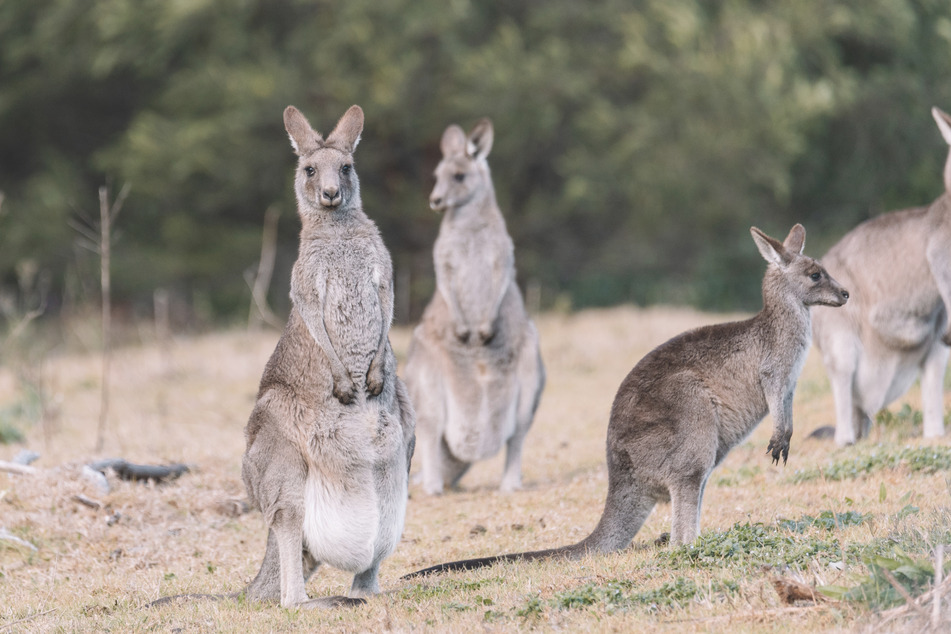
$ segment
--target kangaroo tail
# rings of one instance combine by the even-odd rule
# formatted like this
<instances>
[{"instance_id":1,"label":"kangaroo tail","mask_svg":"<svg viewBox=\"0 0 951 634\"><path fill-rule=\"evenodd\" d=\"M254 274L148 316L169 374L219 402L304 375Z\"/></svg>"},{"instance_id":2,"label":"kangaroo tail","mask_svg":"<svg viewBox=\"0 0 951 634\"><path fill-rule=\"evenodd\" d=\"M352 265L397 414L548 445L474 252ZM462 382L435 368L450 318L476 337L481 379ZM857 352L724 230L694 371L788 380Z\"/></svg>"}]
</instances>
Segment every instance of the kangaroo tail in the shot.
<instances>
[{"instance_id":1,"label":"kangaroo tail","mask_svg":"<svg viewBox=\"0 0 951 634\"><path fill-rule=\"evenodd\" d=\"M409 573L401 577L401 579L410 579L416 577L445 572L472 570L490 566L501 562L532 561L557 558L576 559L584 555L587 551L582 541L581 543L553 549L506 554L495 556L455 561L439 564Z\"/></svg>"}]
</instances>

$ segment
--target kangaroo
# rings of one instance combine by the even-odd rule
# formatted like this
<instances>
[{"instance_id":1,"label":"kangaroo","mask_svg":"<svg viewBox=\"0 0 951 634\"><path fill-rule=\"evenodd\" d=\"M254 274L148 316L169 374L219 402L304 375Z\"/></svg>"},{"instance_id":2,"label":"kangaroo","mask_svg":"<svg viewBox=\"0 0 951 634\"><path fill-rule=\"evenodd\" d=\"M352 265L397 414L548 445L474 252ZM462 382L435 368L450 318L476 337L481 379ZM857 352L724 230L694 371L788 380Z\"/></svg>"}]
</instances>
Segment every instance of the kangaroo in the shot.
<instances>
[{"instance_id":1,"label":"kangaroo","mask_svg":"<svg viewBox=\"0 0 951 634\"><path fill-rule=\"evenodd\" d=\"M821 261L833 275L854 290L855 298L842 312L819 308L813 315L815 342L820 350L830 381L836 406L835 443L845 446L868 434L874 414L905 393L920 372L923 407L923 437L930 438L945 435L943 416L943 381L951 344L951 325L947 316L951 302L951 151L944 169L945 192L930 205L884 214L858 225L829 250ZM931 112L946 142L951 146L951 117L936 107Z\"/></svg>"},{"instance_id":2,"label":"kangaroo","mask_svg":"<svg viewBox=\"0 0 951 634\"><path fill-rule=\"evenodd\" d=\"M404 385L396 375L396 361L388 339L393 309L392 261L375 224L364 214L353 156L363 128L364 112L355 104L343 116L325 140L292 105L284 111L284 123L298 160L294 186L302 225L298 258L293 268L291 283L292 312L276 348L263 372L257 400L245 430L247 445L241 471L250 499L263 513L269 528L264 562L245 593L251 600L279 601L282 606L316 607L357 601L379 591L378 574L380 563L395 550L402 533L408 494L408 474L414 446L414 413ZM355 574L349 596L308 600L304 583L322 562Z\"/></svg>"},{"instance_id":3,"label":"kangaroo","mask_svg":"<svg viewBox=\"0 0 951 634\"><path fill-rule=\"evenodd\" d=\"M487 159L493 143L493 128L489 119L481 119L467 136L459 126L450 124L441 138L442 159L435 171L436 183L429 199L432 210L444 213L434 248L436 291L412 337L404 375L417 414L423 489L430 494L440 494L445 486L454 486L473 462L494 456L505 442L506 460L500 489L507 492L521 487L521 458L524 439L533 421L545 381L537 330L527 315L515 278L514 248L496 199Z\"/></svg>"},{"instance_id":4,"label":"kangaroo","mask_svg":"<svg viewBox=\"0 0 951 634\"><path fill-rule=\"evenodd\" d=\"M806 230L797 223L782 244L753 227L750 233L768 266L763 282L763 309L749 320L706 326L680 334L647 354L622 381L613 402L607 434L608 491L603 513L594 531L579 543L559 548L453 562L410 573L407 577L434 572L482 567L499 561L532 560L555 557L578 559L588 553L606 553L626 549L658 501L672 501L672 543L688 544L698 536L702 496L709 475L733 447L747 437L768 412L774 420L774 430L767 449L774 463L787 460L792 432L792 396L811 341L810 307L815 305L842 306L850 295L813 259L802 254Z\"/></svg>"}]
</instances>

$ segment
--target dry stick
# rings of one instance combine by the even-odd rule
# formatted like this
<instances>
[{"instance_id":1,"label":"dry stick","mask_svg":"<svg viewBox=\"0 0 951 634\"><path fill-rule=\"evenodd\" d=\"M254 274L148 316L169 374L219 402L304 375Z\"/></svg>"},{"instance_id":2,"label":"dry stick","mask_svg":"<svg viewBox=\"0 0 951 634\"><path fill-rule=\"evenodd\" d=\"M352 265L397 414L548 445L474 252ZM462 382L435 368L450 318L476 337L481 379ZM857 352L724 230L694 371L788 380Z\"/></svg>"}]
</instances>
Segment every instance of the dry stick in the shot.
<instances>
[{"instance_id":1,"label":"dry stick","mask_svg":"<svg viewBox=\"0 0 951 634\"><path fill-rule=\"evenodd\" d=\"M248 279L252 294L252 302L249 312L249 329L258 325L261 319L272 327L281 327L280 321L273 313L267 304L267 293L272 277L276 253L277 227L280 211L276 206L272 205L266 210L262 235L262 243L261 254L256 275L252 284Z\"/></svg>"},{"instance_id":2,"label":"dry stick","mask_svg":"<svg viewBox=\"0 0 951 634\"><path fill-rule=\"evenodd\" d=\"M934 598L932 606L931 626L934 631L937 631L941 618L941 589L943 570L944 544L939 544L936 551L934 593Z\"/></svg>"},{"instance_id":3,"label":"dry stick","mask_svg":"<svg viewBox=\"0 0 951 634\"><path fill-rule=\"evenodd\" d=\"M126 184L110 207L108 199L108 186L99 187L100 215L100 228L99 245L102 300L102 344L103 348L102 367L102 380L100 416L95 451L102 451L105 440L105 432L109 410L111 355L111 226L119 212L129 190L130 185Z\"/></svg>"},{"instance_id":4,"label":"dry stick","mask_svg":"<svg viewBox=\"0 0 951 634\"><path fill-rule=\"evenodd\" d=\"M0 626L0 632L7 630L11 628L16 625L20 624L33 619L50 613L56 611L56 607L42 612L38 612L28 616L12 622Z\"/></svg>"},{"instance_id":5,"label":"dry stick","mask_svg":"<svg viewBox=\"0 0 951 634\"><path fill-rule=\"evenodd\" d=\"M945 577L940 585L921 595L914 603L914 607L920 611L920 606L926 603L934 597L938 597L942 594L944 590L951 589L951 577ZM887 610L881 613L883 624L900 617L913 608L907 604L906 604Z\"/></svg>"},{"instance_id":6,"label":"dry stick","mask_svg":"<svg viewBox=\"0 0 951 634\"><path fill-rule=\"evenodd\" d=\"M917 601L911 595L895 578L887 569L882 568L881 571L886 579L905 600L908 607L926 618L928 615Z\"/></svg>"},{"instance_id":7,"label":"dry stick","mask_svg":"<svg viewBox=\"0 0 951 634\"><path fill-rule=\"evenodd\" d=\"M37 473L37 468L17 463L0 460L0 471L1 471L23 475L33 475Z\"/></svg>"}]
</instances>

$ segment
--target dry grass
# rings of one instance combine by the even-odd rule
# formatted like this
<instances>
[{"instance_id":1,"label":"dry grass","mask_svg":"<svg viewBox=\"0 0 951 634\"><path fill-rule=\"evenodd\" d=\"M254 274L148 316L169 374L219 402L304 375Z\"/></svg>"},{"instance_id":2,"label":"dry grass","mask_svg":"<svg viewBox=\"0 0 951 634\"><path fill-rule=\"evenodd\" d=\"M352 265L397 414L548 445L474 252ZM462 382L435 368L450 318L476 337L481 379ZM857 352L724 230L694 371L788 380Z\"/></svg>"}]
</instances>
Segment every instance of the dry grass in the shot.
<instances>
[{"instance_id":1,"label":"dry grass","mask_svg":"<svg viewBox=\"0 0 951 634\"><path fill-rule=\"evenodd\" d=\"M413 486L402 545L384 564L380 581L386 593L360 608L307 612L235 601L192 600L149 610L144 605L163 595L192 592L213 593L239 591L254 574L264 548L265 530L259 513L231 515L229 502L245 497L239 474L244 430L260 374L278 335L231 332L175 342L166 363L155 347L128 348L115 352L112 414L105 454L143 463L186 462L195 470L169 485L153 487L114 481L107 495L81 477L81 465L99 456L92 454L98 413L98 357L90 355L50 359L41 370L58 415L54 424L29 429L27 445L42 454L37 476L0 475L0 527L38 547L37 552L0 539L0 631L470 631L553 630L576 631L849 631L872 626L877 615L852 604L831 602L791 608L781 605L770 580L778 573L812 584L847 584L866 569L850 546L882 545L890 538L925 555L951 519L947 471L926 474L895 467L855 479L790 482L794 471L845 459L879 441L884 447L927 444L901 430L878 430L870 441L850 450L835 450L829 441L806 440L809 431L832 422L832 400L818 354L811 354L799 383L795 405L796 430L788 467L773 467L765 454L771 426L769 419L711 476L701 520L704 535L724 533L740 522L776 527L779 519L851 510L872 516L862 524L790 535L801 544L835 538L845 556L845 570L837 570L823 554L769 571L742 557L701 565L680 564L652 541L669 527L669 505L659 505L627 552L580 561L502 565L469 573L402 582L399 575L439 561L567 544L587 535L601 514L605 490L604 441L610 403L621 379L647 350L686 328L729 318L675 309L640 310L628 307L538 318L549 381L525 453L523 491L505 496L496 491L502 468L501 456L471 469L460 490L432 499ZM688 583L694 595L672 601L640 599L617 603L603 599L606 587L626 596ZM311 596L344 593L351 580L341 572L322 568L307 586ZM25 398L12 367L0 368L0 409ZM397 328L392 338L399 355L405 354L410 330ZM77 493L101 500L105 508L92 509L72 499ZM0 459L10 459L19 448L0 445ZM920 511L903 517L900 511L910 504ZM905 401L918 408L916 391ZM571 600L593 596L588 606Z\"/></svg>"}]
</instances>

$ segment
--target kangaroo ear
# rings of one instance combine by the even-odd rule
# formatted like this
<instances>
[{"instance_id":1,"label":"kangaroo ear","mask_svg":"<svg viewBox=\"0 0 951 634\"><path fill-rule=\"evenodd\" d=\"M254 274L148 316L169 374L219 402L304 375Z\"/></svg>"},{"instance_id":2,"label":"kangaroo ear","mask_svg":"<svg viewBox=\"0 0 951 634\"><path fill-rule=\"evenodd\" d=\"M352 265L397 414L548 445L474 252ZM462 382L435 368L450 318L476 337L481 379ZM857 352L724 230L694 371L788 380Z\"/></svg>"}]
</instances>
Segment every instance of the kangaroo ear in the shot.
<instances>
[{"instance_id":1,"label":"kangaroo ear","mask_svg":"<svg viewBox=\"0 0 951 634\"><path fill-rule=\"evenodd\" d=\"M462 128L456 124L452 124L446 128L441 138L440 147L444 157L447 157L458 154L462 154L465 152L466 142L465 134Z\"/></svg>"},{"instance_id":2,"label":"kangaroo ear","mask_svg":"<svg viewBox=\"0 0 951 634\"><path fill-rule=\"evenodd\" d=\"M951 116L936 107L932 107L932 114L941 132L943 137L948 144L951 145Z\"/></svg>"},{"instance_id":3,"label":"kangaroo ear","mask_svg":"<svg viewBox=\"0 0 951 634\"><path fill-rule=\"evenodd\" d=\"M483 159L487 157L492 147L494 136L493 126L491 122L488 118L482 118L474 127L467 138L466 152L469 157L473 159Z\"/></svg>"},{"instance_id":4,"label":"kangaroo ear","mask_svg":"<svg viewBox=\"0 0 951 634\"><path fill-rule=\"evenodd\" d=\"M936 107L932 107L932 114L946 142L951 146L951 117L940 109ZM951 150L949 150L949 155L944 168L944 182L946 191L951 193Z\"/></svg>"},{"instance_id":5,"label":"kangaroo ear","mask_svg":"<svg viewBox=\"0 0 951 634\"><path fill-rule=\"evenodd\" d=\"M751 227L751 234L758 249L763 257L767 262L783 266L785 262L786 251L783 244L773 238L768 236L756 227Z\"/></svg>"},{"instance_id":6,"label":"kangaroo ear","mask_svg":"<svg viewBox=\"0 0 951 634\"><path fill-rule=\"evenodd\" d=\"M357 105L352 105L341 118L327 139L327 144L335 146L351 154L356 148L359 142L364 123L364 114L361 108Z\"/></svg>"},{"instance_id":7,"label":"kangaroo ear","mask_svg":"<svg viewBox=\"0 0 951 634\"><path fill-rule=\"evenodd\" d=\"M312 128L307 120L301 112L293 106L288 106L285 110L283 115L285 128L288 133L293 149L298 156L310 153L318 148L323 140L321 136Z\"/></svg>"},{"instance_id":8,"label":"kangaroo ear","mask_svg":"<svg viewBox=\"0 0 951 634\"><path fill-rule=\"evenodd\" d=\"M784 249L789 253L794 253L801 254L804 249L806 233L804 227L798 223L793 226L783 243Z\"/></svg>"}]
</instances>

